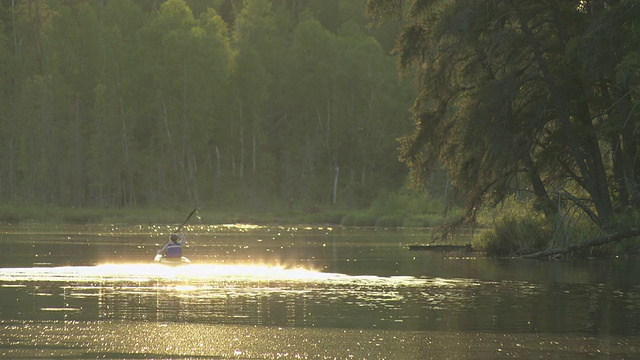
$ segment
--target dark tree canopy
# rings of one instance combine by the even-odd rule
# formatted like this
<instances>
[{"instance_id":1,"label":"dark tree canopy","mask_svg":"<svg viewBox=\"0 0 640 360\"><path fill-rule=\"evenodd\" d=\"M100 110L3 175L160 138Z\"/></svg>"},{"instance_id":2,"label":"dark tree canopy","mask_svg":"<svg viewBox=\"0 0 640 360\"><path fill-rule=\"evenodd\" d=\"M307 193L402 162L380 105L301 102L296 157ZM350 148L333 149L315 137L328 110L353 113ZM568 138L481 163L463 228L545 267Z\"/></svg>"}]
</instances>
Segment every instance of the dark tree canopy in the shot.
<instances>
[{"instance_id":1,"label":"dark tree canopy","mask_svg":"<svg viewBox=\"0 0 640 360\"><path fill-rule=\"evenodd\" d=\"M640 157L638 152L640 49L640 4L635 0L528 1L512 0L416 0L410 1L370 0L368 6L369 15L382 17L390 15L404 18L406 22L397 41L396 52L401 70L416 76L420 91L412 110L416 131L402 139L401 156L411 169L415 180L423 184L430 173L442 166L447 170L460 198L464 200L470 217L481 204L498 202L514 192L531 194L548 217L558 212L558 199L571 200L603 228L616 213L636 211L640 205Z\"/></svg>"}]
</instances>

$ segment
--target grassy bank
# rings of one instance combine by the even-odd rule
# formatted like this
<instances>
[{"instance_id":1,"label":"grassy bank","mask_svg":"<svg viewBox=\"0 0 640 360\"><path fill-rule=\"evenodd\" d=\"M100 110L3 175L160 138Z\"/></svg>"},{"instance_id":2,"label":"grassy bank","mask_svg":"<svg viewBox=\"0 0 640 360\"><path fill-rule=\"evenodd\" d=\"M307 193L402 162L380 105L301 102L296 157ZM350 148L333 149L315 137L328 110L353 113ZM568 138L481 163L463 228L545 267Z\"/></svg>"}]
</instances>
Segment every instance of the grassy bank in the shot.
<instances>
[{"instance_id":1,"label":"grassy bank","mask_svg":"<svg viewBox=\"0 0 640 360\"><path fill-rule=\"evenodd\" d=\"M50 207L20 206L1 206L0 211L0 222L11 223L58 223L81 224L166 224L181 223L193 209L185 208L82 208ZM235 211L213 211L205 209L199 209L196 217L191 218L189 223L217 224L226 223L249 222L267 223L274 218L271 214L247 214Z\"/></svg>"},{"instance_id":2,"label":"grassy bank","mask_svg":"<svg viewBox=\"0 0 640 360\"><path fill-rule=\"evenodd\" d=\"M289 209L276 206L267 212L249 208L237 208L201 207L198 212L200 219L192 219L191 223L215 224L236 223L269 224L327 224L349 226L386 227L432 227L440 225L449 220L443 216L445 209L441 201L432 199L425 192L403 188L397 191L380 195L366 208L359 209L334 207L306 206L300 209ZM192 209L184 206L173 208L152 207L148 208L84 208L41 206L23 206L12 204L0 205L0 222L11 223L26 223L30 222L47 223L100 224L118 223L123 224L171 223L181 223ZM447 212L451 218L457 216L455 209Z\"/></svg>"},{"instance_id":3,"label":"grassy bank","mask_svg":"<svg viewBox=\"0 0 640 360\"><path fill-rule=\"evenodd\" d=\"M408 227L429 227L441 224L445 220L442 216L431 214L403 214L398 212L389 214L382 211L360 210L335 210L295 211L285 210L269 212L254 212L239 210L222 210L198 209L197 218L191 218L190 223L214 224L237 223L268 224L325 224L351 226ZM59 223L82 224L138 224L159 223L164 224L181 223L192 209L186 208L177 209L171 208L110 208L106 209L90 208L43 207L29 206L10 206L6 205L0 207L0 222L9 223Z\"/></svg>"}]
</instances>

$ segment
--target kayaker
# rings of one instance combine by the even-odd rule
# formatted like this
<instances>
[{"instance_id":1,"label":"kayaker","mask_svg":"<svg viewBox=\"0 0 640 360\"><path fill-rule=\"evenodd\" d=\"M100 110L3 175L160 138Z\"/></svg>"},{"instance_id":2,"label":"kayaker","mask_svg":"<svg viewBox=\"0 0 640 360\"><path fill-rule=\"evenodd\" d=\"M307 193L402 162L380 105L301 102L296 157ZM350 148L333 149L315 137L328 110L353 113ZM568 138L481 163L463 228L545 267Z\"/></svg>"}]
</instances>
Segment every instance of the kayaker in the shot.
<instances>
[{"instance_id":1,"label":"kayaker","mask_svg":"<svg viewBox=\"0 0 640 360\"><path fill-rule=\"evenodd\" d=\"M177 234L171 234L170 239L157 253L159 255L171 260L180 260L182 257L182 248L186 241L186 237L182 231Z\"/></svg>"}]
</instances>

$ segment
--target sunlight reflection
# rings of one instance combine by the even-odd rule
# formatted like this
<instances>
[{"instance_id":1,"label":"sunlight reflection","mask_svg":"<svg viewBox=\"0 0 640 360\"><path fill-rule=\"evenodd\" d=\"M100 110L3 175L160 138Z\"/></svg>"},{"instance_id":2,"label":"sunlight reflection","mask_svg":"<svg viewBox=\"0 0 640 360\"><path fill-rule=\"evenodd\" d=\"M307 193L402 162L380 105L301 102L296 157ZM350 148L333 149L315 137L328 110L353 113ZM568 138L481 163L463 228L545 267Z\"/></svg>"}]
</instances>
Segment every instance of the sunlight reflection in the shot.
<instances>
[{"instance_id":1,"label":"sunlight reflection","mask_svg":"<svg viewBox=\"0 0 640 360\"><path fill-rule=\"evenodd\" d=\"M264 228L264 226L251 224L242 224L239 223L235 224L225 224L219 225L219 227L224 228L230 229L247 230L257 229Z\"/></svg>"},{"instance_id":2,"label":"sunlight reflection","mask_svg":"<svg viewBox=\"0 0 640 360\"><path fill-rule=\"evenodd\" d=\"M94 281L98 280L105 281L184 280L233 279L254 280L252 281L269 280L286 281L290 280L309 281L328 279L336 276L336 274L328 274L304 268L287 268L279 266L259 265L195 264L184 266L173 266L157 264L101 264L94 266L38 267L30 268L5 268L0 274L0 281L14 282L21 281Z\"/></svg>"},{"instance_id":3,"label":"sunlight reflection","mask_svg":"<svg viewBox=\"0 0 640 360\"><path fill-rule=\"evenodd\" d=\"M239 281L246 282L303 282L307 283L320 282L337 284L403 286L424 285L429 283L433 285L439 286L437 279L422 279L409 276L383 277L367 275L349 275L334 273L327 273L301 267L290 268L283 266L260 264L195 264L176 266L157 264L101 264L92 266L35 267L31 268L4 268L0 274L0 282L9 283L15 283L35 281L52 282L73 282L80 283L103 282L134 282L153 281L172 282L177 281L185 283L187 287L190 281L199 282Z\"/></svg>"}]
</instances>

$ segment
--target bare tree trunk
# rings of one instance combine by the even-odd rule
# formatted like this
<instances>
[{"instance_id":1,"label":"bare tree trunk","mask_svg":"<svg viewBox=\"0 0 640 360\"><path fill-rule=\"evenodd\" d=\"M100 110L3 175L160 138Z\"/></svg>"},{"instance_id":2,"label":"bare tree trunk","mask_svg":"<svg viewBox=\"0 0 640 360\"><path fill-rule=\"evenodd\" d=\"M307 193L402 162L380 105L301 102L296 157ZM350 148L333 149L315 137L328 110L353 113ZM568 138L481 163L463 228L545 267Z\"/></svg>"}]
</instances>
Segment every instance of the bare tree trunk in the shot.
<instances>
[{"instance_id":1,"label":"bare tree trunk","mask_svg":"<svg viewBox=\"0 0 640 360\"><path fill-rule=\"evenodd\" d=\"M14 151L14 138L12 135L9 140L9 180L8 178L9 186L9 191L8 198L12 201L14 200L15 190L15 175L14 171L15 166L14 161L15 156Z\"/></svg>"},{"instance_id":2,"label":"bare tree trunk","mask_svg":"<svg viewBox=\"0 0 640 360\"><path fill-rule=\"evenodd\" d=\"M120 110L122 129L122 140L124 159L124 168L121 172L121 179L122 205L127 206L133 199L133 182L131 178L131 172L129 149L129 142L127 134L127 129L125 116L124 103L122 96L120 98Z\"/></svg>"},{"instance_id":3,"label":"bare tree trunk","mask_svg":"<svg viewBox=\"0 0 640 360\"><path fill-rule=\"evenodd\" d=\"M173 139L169 125L168 118L168 113L164 99L164 95L162 101L163 109L163 116L165 128L167 135L169 143L169 147L171 148L172 154L174 159L174 163L179 165L181 169L185 167L182 164L175 148Z\"/></svg>"},{"instance_id":4,"label":"bare tree trunk","mask_svg":"<svg viewBox=\"0 0 640 360\"><path fill-rule=\"evenodd\" d=\"M334 205L336 204L337 196L337 191L339 176L339 166L336 166L335 169L334 183L333 190L332 204Z\"/></svg>"},{"instance_id":5,"label":"bare tree trunk","mask_svg":"<svg viewBox=\"0 0 640 360\"><path fill-rule=\"evenodd\" d=\"M215 204L218 198L220 184L221 174L221 158L219 148L216 144L215 148L216 164L215 178L214 182L213 199L213 203Z\"/></svg>"},{"instance_id":6,"label":"bare tree trunk","mask_svg":"<svg viewBox=\"0 0 640 360\"><path fill-rule=\"evenodd\" d=\"M192 201L197 201L197 193L195 177L195 166L196 161L191 151L191 147L188 141L189 135L188 102L188 76L186 60L183 64L183 75L184 83L183 87L182 130L182 142L180 158L184 158L183 163L187 163L183 168L183 175L188 195Z\"/></svg>"},{"instance_id":7,"label":"bare tree trunk","mask_svg":"<svg viewBox=\"0 0 640 360\"><path fill-rule=\"evenodd\" d=\"M239 108L240 130L240 150L239 177L241 181L243 180L244 164L244 156L245 158L244 151L245 151L244 146L244 119L243 104L239 94L237 95Z\"/></svg>"},{"instance_id":8,"label":"bare tree trunk","mask_svg":"<svg viewBox=\"0 0 640 360\"><path fill-rule=\"evenodd\" d=\"M256 126L254 125L252 132L252 172L255 174L257 167L257 149L256 130Z\"/></svg>"}]
</instances>

